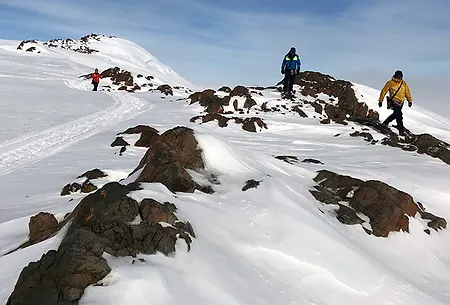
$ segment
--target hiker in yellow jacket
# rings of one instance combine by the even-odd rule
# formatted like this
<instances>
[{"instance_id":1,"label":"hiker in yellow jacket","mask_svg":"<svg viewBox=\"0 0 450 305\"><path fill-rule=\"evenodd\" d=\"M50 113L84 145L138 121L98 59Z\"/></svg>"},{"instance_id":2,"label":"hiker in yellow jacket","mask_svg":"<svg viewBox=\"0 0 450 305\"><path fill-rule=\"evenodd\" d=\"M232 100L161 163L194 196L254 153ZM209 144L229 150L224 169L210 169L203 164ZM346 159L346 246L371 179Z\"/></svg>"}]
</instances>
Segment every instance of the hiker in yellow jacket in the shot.
<instances>
[{"instance_id":1,"label":"hiker in yellow jacket","mask_svg":"<svg viewBox=\"0 0 450 305\"><path fill-rule=\"evenodd\" d=\"M400 135L405 135L403 123L403 118L402 109L405 98L407 99L409 108L412 106L412 99L411 95L410 90L407 84L403 79L403 74L401 70L397 70L394 74L391 80L387 81L381 92L379 99L379 107L382 107L382 102L385 96L389 91L389 96L387 97L388 109L392 109L393 113L381 124L386 128L394 119L397 121L397 125Z\"/></svg>"}]
</instances>

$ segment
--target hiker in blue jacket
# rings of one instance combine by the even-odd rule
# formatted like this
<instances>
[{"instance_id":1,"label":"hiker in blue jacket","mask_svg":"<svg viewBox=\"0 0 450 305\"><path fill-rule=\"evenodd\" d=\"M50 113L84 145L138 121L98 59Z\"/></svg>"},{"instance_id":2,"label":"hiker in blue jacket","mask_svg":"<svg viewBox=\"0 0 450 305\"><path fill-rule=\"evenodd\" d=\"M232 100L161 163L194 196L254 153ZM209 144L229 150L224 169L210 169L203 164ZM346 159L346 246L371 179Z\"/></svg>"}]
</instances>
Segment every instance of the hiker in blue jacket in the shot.
<instances>
[{"instance_id":1,"label":"hiker in blue jacket","mask_svg":"<svg viewBox=\"0 0 450 305\"><path fill-rule=\"evenodd\" d=\"M282 63L281 69L281 73L285 75L284 82L283 91L283 95L288 95L292 94L295 77L300 71L301 62L299 57L296 53L295 47L292 47L289 52L285 56Z\"/></svg>"}]
</instances>

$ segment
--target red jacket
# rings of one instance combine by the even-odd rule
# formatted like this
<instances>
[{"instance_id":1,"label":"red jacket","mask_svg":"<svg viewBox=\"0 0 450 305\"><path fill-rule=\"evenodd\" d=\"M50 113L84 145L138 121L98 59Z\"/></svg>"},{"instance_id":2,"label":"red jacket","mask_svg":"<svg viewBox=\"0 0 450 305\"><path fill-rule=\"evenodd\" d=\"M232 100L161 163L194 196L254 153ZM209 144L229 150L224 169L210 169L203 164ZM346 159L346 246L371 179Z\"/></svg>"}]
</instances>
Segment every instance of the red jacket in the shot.
<instances>
[{"instance_id":1,"label":"red jacket","mask_svg":"<svg viewBox=\"0 0 450 305\"><path fill-rule=\"evenodd\" d=\"M97 73L93 73L91 74L91 78L92 78L94 82L98 83L101 77L102 78L103 78L101 74Z\"/></svg>"}]
</instances>

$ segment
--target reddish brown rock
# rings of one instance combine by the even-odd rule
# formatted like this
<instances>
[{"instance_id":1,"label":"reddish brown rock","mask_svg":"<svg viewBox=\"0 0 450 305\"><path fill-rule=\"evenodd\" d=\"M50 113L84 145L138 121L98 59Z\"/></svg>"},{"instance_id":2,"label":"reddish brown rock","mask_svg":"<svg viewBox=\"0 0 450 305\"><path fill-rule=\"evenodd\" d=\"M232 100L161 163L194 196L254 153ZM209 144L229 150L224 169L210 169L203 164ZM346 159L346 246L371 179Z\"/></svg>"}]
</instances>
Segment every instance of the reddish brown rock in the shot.
<instances>
[{"instance_id":1,"label":"reddish brown rock","mask_svg":"<svg viewBox=\"0 0 450 305\"><path fill-rule=\"evenodd\" d=\"M30 218L29 227L29 243L34 244L46 239L51 235L52 235L54 231L58 225L58 221L53 214L42 212Z\"/></svg>"}]
</instances>

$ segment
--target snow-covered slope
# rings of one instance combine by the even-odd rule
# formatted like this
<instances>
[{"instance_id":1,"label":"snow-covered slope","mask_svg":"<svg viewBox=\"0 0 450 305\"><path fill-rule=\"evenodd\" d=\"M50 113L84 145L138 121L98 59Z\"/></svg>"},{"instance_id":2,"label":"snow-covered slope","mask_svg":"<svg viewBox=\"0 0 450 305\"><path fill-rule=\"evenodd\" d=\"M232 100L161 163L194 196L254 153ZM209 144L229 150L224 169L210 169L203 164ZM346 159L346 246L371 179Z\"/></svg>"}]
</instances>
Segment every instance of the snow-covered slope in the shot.
<instances>
[{"instance_id":1,"label":"snow-covered slope","mask_svg":"<svg viewBox=\"0 0 450 305\"><path fill-rule=\"evenodd\" d=\"M102 70L116 65L137 74L152 75L163 84L192 86L135 44L116 38L103 38L90 42L90 48L100 50L91 54L82 54L70 50L39 45L40 53L15 50L20 42L0 41L0 111L2 115L0 137L0 254L0 302L5 305L23 268L49 250L58 248L65 231L48 240L4 256L28 239L28 218L41 211L53 213L61 219L77 205L84 196L81 192L60 197L61 188L87 170L100 167L109 177L92 181L98 186L127 177L146 152L146 148L131 146L120 156L120 147L110 147L117 134L132 126L147 124L163 132L180 124L194 130L208 170L215 173L220 181L212 195L199 192L174 194L158 183L147 184L142 191L133 192L131 196L137 200L150 197L161 202L170 201L178 207L178 215L191 223L197 235L189 252L180 244L174 256L154 255L139 255L143 260L105 256L112 271L101 286L89 286L78 304L188 304L260 305L302 304L365 305L412 304L442 305L450 303L450 265L450 234L446 229L425 234L426 225L420 217L410 218L410 232L393 232L386 239L368 235L361 226L344 226L333 215L333 209L316 201L310 192L317 169L325 169L363 179L380 180L410 194L430 211L446 219L450 220L450 166L435 158L382 145L372 145L348 134L363 130L360 125L319 124L325 114L318 114L310 103L312 98L298 95L294 102L278 101L279 93L274 89L256 90L252 96L257 104L251 112L240 117L260 116L269 127L255 133L246 132L236 123L220 129L215 121L201 124L190 120L204 108L178 99L189 97L181 91L171 97L155 91L139 93L107 92L90 92L90 82L77 77L97 67ZM450 140L450 121L415 105L404 110L405 126L415 133L428 132L443 140ZM375 110L379 91L355 83L356 96ZM262 112L257 109L263 104L275 107L278 103L290 106L301 105L308 118L289 112ZM323 164L297 163L289 164L273 157L281 155L319 159ZM242 187L249 178L262 182L257 188L243 192ZM382 108L379 114L383 120L389 112ZM133 135L124 138L132 144L137 138Z\"/></svg>"}]
</instances>

